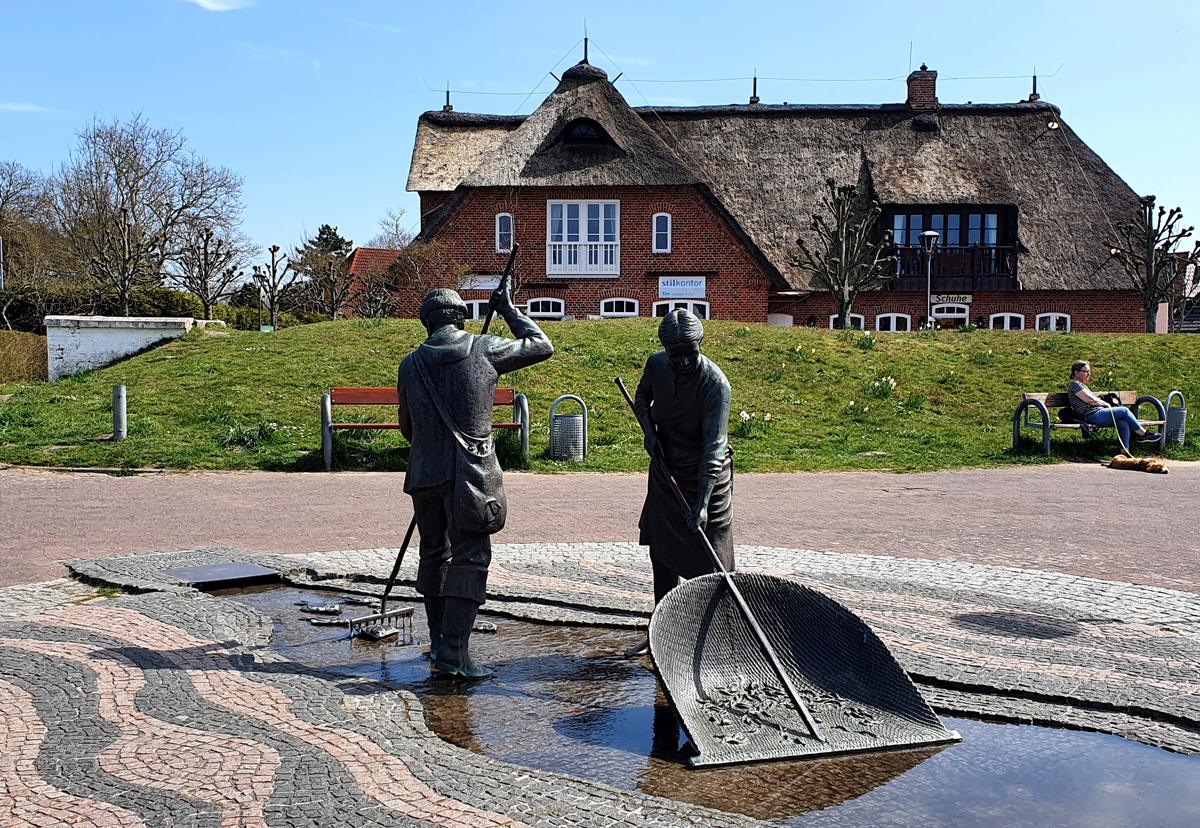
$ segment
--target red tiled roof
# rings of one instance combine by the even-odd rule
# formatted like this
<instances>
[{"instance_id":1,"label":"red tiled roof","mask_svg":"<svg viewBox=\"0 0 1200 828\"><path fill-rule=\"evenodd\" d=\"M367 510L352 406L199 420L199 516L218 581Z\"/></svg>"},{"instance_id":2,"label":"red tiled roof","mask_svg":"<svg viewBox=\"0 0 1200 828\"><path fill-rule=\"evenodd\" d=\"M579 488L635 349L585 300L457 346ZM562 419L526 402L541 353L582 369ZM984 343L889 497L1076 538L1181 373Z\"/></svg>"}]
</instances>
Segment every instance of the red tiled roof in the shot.
<instances>
[{"instance_id":1,"label":"red tiled roof","mask_svg":"<svg viewBox=\"0 0 1200 828\"><path fill-rule=\"evenodd\" d=\"M385 270L394 263L400 251L395 250L358 247L352 252L349 258L350 267L349 274L354 275L372 271L376 272Z\"/></svg>"}]
</instances>

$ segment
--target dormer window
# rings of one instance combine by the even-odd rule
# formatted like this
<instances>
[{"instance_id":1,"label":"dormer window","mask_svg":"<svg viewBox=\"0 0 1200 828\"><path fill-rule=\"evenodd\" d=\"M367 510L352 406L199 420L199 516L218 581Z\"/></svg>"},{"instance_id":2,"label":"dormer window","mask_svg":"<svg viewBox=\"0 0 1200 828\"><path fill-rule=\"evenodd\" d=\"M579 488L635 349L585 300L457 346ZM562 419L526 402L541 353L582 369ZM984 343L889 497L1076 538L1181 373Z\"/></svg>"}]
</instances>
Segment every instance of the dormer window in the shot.
<instances>
[{"instance_id":1,"label":"dormer window","mask_svg":"<svg viewBox=\"0 0 1200 828\"><path fill-rule=\"evenodd\" d=\"M562 132L562 143L571 146L595 146L614 145L612 139L598 123L590 119L582 118L569 123Z\"/></svg>"}]
</instances>

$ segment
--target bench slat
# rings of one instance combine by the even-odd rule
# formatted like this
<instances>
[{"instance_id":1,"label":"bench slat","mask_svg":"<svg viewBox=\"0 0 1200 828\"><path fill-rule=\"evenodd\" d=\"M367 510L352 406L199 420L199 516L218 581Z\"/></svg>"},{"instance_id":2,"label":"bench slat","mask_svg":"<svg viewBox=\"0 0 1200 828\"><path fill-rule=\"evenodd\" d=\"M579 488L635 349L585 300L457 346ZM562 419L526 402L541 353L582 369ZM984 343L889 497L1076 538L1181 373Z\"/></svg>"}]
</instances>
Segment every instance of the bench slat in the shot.
<instances>
[{"instance_id":1,"label":"bench slat","mask_svg":"<svg viewBox=\"0 0 1200 828\"><path fill-rule=\"evenodd\" d=\"M342 387L330 389L331 405L398 405L398 393L396 388L363 388ZM494 405L514 405L516 393L514 389L498 388L494 394Z\"/></svg>"},{"instance_id":2,"label":"bench slat","mask_svg":"<svg viewBox=\"0 0 1200 828\"><path fill-rule=\"evenodd\" d=\"M1040 400L1048 408L1061 408L1069 406L1068 395L1064 392L1050 392L1048 393L1025 393L1022 398ZM1119 391L1121 404L1126 406L1133 405L1138 400L1138 393L1129 391Z\"/></svg>"},{"instance_id":3,"label":"bench slat","mask_svg":"<svg viewBox=\"0 0 1200 828\"><path fill-rule=\"evenodd\" d=\"M332 423L329 428L336 429L398 429L400 424L392 423Z\"/></svg>"}]
</instances>

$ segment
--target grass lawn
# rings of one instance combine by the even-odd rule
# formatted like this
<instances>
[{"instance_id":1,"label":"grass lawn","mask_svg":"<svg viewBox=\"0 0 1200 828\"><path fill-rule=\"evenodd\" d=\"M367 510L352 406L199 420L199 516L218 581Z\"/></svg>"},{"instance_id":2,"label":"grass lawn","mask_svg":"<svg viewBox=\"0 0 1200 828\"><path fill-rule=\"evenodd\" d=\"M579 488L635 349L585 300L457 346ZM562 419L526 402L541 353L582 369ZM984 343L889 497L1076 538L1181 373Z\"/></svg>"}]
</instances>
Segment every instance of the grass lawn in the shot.
<instances>
[{"instance_id":1,"label":"grass lawn","mask_svg":"<svg viewBox=\"0 0 1200 828\"><path fill-rule=\"evenodd\" d=\"M872 335L714 321L706 323L704 353L724 370L734 388L730 430L737 471L881 469L900 471L1042 463L1039 434L1028 430L1023 452L1011 452L1011 414L1024 391L1065 391L1070 362L1084 357L1093 361L1093 390L1132 390L1164 399L1173 388L1200 406L1200 337L969 331ZM17 384L0 376L0 394L15 394L0 406L0 463L58 466L321 470L319 398L330 386L385 386L394 384L397 364L425 336L417 321L341 321L288 328L274 333L199 330L153 351L54 383ZM514 433L501 435L503 465L534 470L639 471L648 466L636 422L612 380L619 375L633 391L647 355L659 349L655 319L549 323L545 327L557 349L550 361L502 378L501 384L528 395L533 422L530 459L521 461ZM583 397L589 406L590 452L585 462L556 464L547 459L550 404L567 392ZM408 447L397 432L336 433L337 469L404 469ZM1115 433L1107 428L1089 442L1067 431L1053 435L1054 459L1099 460L1117 452ZM110 443L112 385L128 388L128 440ZM395 412L385 407L335 410L335 420L394 421ZM1167 449L1167 458L1200 459L1200 439L1193 414L1186 446ZM575 413L577 405L564 401L558 413ZM741 411L755 415L743 424Z\"/></svg>"}]
</instances>

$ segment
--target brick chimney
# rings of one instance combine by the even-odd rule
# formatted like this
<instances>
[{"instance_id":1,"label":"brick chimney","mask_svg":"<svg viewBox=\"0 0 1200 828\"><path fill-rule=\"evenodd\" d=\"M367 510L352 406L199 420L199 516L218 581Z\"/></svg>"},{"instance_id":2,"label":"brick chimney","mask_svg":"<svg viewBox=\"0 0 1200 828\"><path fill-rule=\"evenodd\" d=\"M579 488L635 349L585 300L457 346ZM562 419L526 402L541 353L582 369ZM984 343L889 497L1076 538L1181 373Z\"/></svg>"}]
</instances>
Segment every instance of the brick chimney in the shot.
<instances>
[{"instance_id":1,"label":"brick chimney","mask_svg":"<svg viewBox=\"0 0 1200 828\"><path fill-rule=\"evenodd\" d=\"M908 93L906 102L913 111L930 111L937 110L939 105L936 93L936 84L937 72L928 70L926 65L922 64L919 70L910 73L907 79L907 85Z\"/></svg>"}]
</instances>

